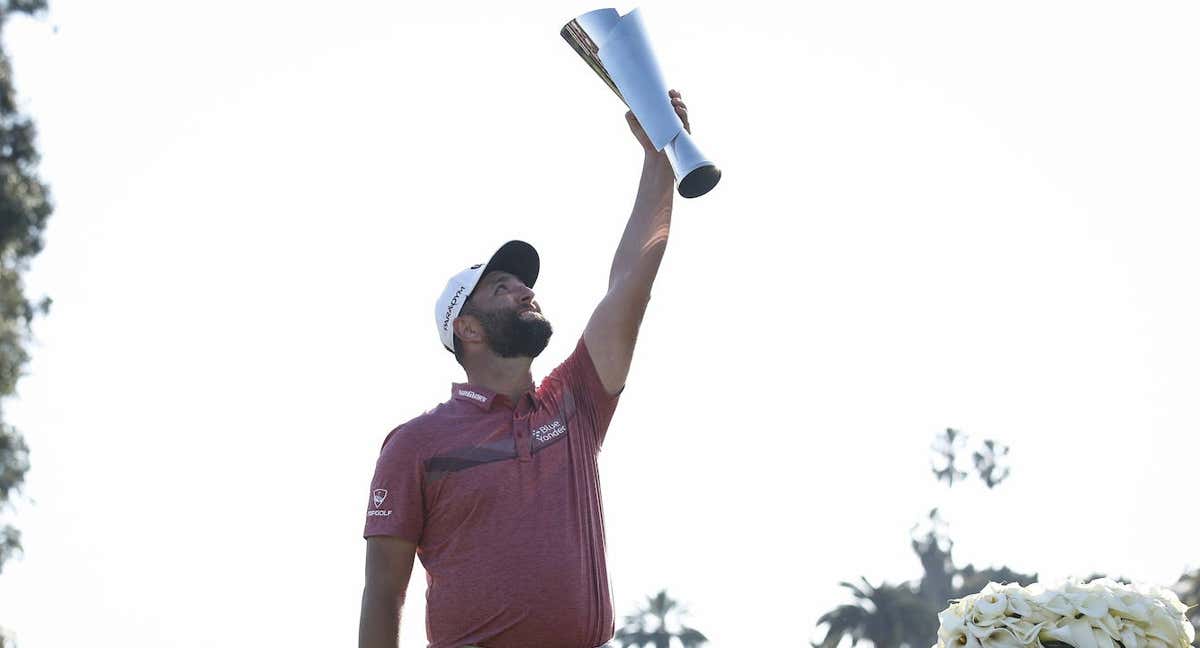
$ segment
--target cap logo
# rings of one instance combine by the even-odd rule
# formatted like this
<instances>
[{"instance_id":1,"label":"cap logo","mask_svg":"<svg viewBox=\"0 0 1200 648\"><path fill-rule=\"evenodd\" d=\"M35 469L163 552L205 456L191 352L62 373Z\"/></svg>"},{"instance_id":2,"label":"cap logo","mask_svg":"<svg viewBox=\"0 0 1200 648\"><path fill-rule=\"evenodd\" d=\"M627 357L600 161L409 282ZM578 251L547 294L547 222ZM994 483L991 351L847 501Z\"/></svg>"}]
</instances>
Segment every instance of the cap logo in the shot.
<instances>
[{"instance_id":1,"label":"cap logo","mask_svg":"<svg viewBox=\"0 0 1200 648\"><path fill-rule=\"evenodd\" d=\"M448 304L442 326L442 331L447 331L453 311L463 293L466 289L466 285L461 285Z\"/></svg>"},{"instance_id":2,"label":"cap logo","mask_svg":"<svg viewBox=\"0 0 1200 648\"><path fill-rule=\"evenodd\" d=\"M475 270L480 268L484 265L482 264L475 264L468 269L473 270Z\"/></svg>"}]
</instances>

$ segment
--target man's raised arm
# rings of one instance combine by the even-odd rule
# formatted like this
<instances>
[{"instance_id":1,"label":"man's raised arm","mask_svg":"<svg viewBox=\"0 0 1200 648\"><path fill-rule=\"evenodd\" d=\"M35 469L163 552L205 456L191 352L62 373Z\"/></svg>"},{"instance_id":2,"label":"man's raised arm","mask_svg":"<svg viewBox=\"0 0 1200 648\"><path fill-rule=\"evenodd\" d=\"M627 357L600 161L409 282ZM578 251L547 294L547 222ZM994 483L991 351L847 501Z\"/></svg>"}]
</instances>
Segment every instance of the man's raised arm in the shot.
<instances>
[{"instance_id":1,"label":"man's raised arm","mask_svg":"<svg viewBox=\"0 0 1200 648\"><path fill-rule=\"evenodd\" d=\"M673 173L665 154L656 150L630 111L626 117L635 136L643 149L645 156L638 192L632 212L616 252L610 272L608 292L594 312L584 332L584 340L605 389L613 395L623 388L629 369L639 327L650 297L651 289L664 253L669 234L674 192ZM679 93L673 90L669 93L676 112L690 133L686 108Z\"/></svg>"}]
</instances>

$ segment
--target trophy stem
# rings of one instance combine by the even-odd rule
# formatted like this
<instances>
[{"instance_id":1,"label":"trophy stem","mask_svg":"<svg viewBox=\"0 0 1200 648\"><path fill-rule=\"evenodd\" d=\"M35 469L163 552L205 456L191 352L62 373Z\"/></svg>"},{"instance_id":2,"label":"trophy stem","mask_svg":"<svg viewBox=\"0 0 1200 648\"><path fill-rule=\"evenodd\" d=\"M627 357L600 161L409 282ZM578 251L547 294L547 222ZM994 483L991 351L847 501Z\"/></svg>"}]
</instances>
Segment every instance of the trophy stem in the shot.
<instances>
[{"instance_id":1,"label":"trophy stem","mask_svg":"<svg viewBox=\"0 0 1200 648\"><path fill-rule=\"evenodd\" d=\"M667 156L677 182L677 189L682 197L691 198L702 196L716 186L721 177L721 171L710 161L706 159L696 146L687 132L681 130L662 150Z\"/></svg>"}]
</instances>

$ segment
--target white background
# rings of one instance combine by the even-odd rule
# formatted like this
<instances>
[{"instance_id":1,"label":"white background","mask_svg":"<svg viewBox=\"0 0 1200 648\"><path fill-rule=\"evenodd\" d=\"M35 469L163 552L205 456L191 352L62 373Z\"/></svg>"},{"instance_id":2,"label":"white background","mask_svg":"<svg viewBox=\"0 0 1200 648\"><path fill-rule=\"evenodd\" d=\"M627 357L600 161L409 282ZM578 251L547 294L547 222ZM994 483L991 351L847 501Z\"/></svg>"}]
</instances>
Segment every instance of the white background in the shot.
<instances>
[{"instance_id":1,"label":"white background","mask_svg":"<svg viewBox=\"0 0 1200 648\"><path fill-rule=\"evenodd\" d=\"M917 577L907 532L933 505L943 505L960 562L998 563L1052 577L1103 571L1167 585L1200 560L1194 538L1195 468L1200 449L1199 160L1198 9L1194 3L864 2L847 3L649 2L642 7L670 85L684 91L697 143L726 173L711 195L677 203L673 233L626 391L601 456L611 572L618 615L663 586L690 607L690 621L718 646L805 645L820 614L846 599L838 580ZM30 370L4 411L33 448L24 498L8 518L24 532L25 555L0 574L0 620L26 648L354 645L363 575L363 512L378 446L389 429L445 399L459 368L437 342L432 303L447 278L513 237L532 241L543 257L537 297L558 332L533 371L539 378L570 351L604 288L609 264L635 192L641 158L615 97L557 35L563 22L596 6L567 3L199 2L54 0L45 19L12 18L4 31L22 104L40 126L41 168L58 205L27 285L56 303L36 325ZM929 441L946 426L1012 443L1013 477L993 493L973 484L948 493L928 474ZM423 646L423 573L414 572L401 645Z\"/></svg>"}]
</instances>

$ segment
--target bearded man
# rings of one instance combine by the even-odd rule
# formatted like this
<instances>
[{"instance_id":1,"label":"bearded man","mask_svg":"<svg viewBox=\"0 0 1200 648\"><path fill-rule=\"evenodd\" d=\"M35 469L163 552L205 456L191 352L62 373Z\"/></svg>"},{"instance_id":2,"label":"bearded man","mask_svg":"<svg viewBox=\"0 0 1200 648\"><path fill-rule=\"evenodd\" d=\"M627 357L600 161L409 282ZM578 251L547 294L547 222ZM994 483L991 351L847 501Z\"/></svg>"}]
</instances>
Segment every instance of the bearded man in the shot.
<instances>
[{"instance_id":1,"label":"bearded man","mask_svg":"<svg viewBox=\"0 0 1200 648\"><path fill-rule=\"evenodd\" d=\"M628 374L637 334L668 239L675 180L666 156L657 152L631 112L625 116L645 155L637 198L612 263L607 293L597 306L573 352L535 388L530 367L553 333L532 292L540 269L535 248L519 240L506 243L487 261L454 275L434 307L440 340L466 371L467 382L454 384L448 401L394 429L385 439L372 481L366 521L366 578L360 618L360 648L397 648L400 613L415 557L419 555L428 577L426 631L430 648L593 648L607 643L615 629L605 556L603 515L596 459ZM679 92L670 91L671 102L689 132L688 115Z\"/></svg>"}]
</instances>

